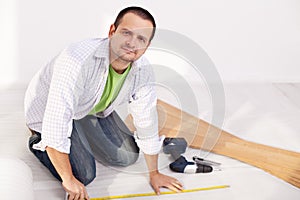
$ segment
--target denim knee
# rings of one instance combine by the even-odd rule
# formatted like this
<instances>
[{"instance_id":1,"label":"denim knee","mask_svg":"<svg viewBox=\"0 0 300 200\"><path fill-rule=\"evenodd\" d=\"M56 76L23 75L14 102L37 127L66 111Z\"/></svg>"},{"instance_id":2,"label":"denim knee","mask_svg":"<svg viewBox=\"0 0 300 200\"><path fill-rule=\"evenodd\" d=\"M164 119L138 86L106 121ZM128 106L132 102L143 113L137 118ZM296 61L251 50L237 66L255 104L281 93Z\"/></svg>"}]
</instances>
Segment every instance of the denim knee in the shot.
<instances>
[{"instance_id":1,"label":"denim knee","mask_svg":"<svg viewBox=\"0 0 300 200\"><path fill-rule=\"evenodd\" d=\"M76 175L74 172L74 175L80 182L86 186L87 185L93 181L95 179L96 175L96 171L95 167L89 166L91 167L85 167L87 168L83 169L79 172L81 174L76 173Z\"/></svg>"},{"instance_id":2,"label":"denim knee","mask_svg":"<svg viewBox=\"0 0 300 200\"><path fill-rule=\"evenodd\" d=\"M139 156L139 153L137 152L123 152L123 154L122 152L120 156L119 154L119 158L117 162L117 165L121 166L126 167L135 163L137 160Z\"/></svg>"}]
</instances>

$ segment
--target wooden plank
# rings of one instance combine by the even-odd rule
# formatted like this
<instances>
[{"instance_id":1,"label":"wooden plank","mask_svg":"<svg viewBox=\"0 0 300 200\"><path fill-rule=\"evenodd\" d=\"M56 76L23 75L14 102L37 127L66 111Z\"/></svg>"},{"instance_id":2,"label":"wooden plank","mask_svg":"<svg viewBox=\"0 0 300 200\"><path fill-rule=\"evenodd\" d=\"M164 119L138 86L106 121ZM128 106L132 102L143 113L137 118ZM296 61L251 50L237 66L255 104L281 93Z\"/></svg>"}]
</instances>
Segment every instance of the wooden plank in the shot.
<instances>
[{"instance_id":1,"label":"wooden plank","mask_svg":"<svg viewBox=\"0 0 300 200\"><path fill-rule=\"evenodd\" d=\"M190 147L205 150L239 160L259 168L293 185L300 188L300 153L295 152L247 141L237 137L206 122L187 113L182 111L175 107L170 105L165 102L158 100L159 132L160 135L165 135L168 137L185 137ZM132 119L129 115L125 121L130 130L135 130L132 123Z\"/></svg>"}]
</instances>

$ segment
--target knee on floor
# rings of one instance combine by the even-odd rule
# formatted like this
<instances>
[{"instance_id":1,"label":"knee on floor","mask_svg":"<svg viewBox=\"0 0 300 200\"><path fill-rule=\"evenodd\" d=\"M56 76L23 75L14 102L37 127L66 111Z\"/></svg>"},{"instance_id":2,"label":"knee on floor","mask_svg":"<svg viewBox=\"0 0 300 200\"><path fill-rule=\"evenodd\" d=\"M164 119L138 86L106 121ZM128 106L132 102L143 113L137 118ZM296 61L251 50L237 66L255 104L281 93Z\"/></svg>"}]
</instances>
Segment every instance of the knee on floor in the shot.
<instances>
[{"instance_id":1,"label":"knee on floor","mask_svg":"<svg viewBox=\"0 0 300 200\"><path fill-rule=\"evenodd\" d=\"M139 154L137 153L129 152L131 153L125 152L127 153L122 153L124 154L120 155L119 161L118 159L118 165L121 166L125 167L133 164L137 161Z\"/></svg>"},{"instance_id":2,"label":"knee on floor","mask_svg":"<svg viewBox=\"0 0 300 200\"><path fill-rule=\"evenodd\" d=\"M76 173L75 176L80 182L86 186L87 185L93 181L95 179L96 175L96 171L95 167L88 167L83 170L81 170L80 174L76 176Z\"/></svg>"}]
</instances>

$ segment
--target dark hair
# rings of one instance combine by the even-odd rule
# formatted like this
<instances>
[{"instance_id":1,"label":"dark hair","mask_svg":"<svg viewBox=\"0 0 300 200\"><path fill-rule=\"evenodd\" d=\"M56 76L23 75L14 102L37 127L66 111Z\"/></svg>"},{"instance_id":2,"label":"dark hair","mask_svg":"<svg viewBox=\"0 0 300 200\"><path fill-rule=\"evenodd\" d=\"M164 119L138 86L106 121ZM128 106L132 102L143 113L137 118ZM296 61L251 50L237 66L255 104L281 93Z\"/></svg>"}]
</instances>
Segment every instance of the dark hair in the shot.
<instances>
[{"instance_id":1,"label":"dark hair","mask_svg":"<svg viewBox=\"0 0 300 200\"><path fill-rule=\"evenodd\" d=\"M130 13L132 13L142 18L142 19L151 21L152 25L153 25L153 29L152 34L150 38L150 42L153 38L155 33L156 25L154 18L146 9L140 7L132 6L133 7L128 7L120 11L114 23L115 28L117 29L118 25L122 22L121 21L125 14Z\"/></svg>"}]
</instances>

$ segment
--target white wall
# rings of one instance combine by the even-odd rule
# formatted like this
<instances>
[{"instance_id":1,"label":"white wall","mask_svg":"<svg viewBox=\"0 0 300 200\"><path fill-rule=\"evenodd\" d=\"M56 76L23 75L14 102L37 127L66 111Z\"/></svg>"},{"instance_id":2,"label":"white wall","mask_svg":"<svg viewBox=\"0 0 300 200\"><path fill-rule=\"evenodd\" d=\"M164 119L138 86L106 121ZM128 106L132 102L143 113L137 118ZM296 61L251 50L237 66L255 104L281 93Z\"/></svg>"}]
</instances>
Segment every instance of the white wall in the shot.
<instances>
[{"instance_id":1,"label":"white wall","mask_svg":"<svg viewBox=\"0 0 300 200\"><path fill-rule=\"evenodd\" d=\"M49 1L31 0L0 0L0 51L1 55L0 64L0 84L15 82L26 84L37 70L69 43L91 37L106 37L110 24L114 21L117 11L128 5L140 5L151 11L157 20L158 27L175 31L187 36L199 44L208 54L215 64L221 76L224 81L300 81L300 0L201 0L185 1L165 0L161 1L147 0L113 0L109 1L93 0L53 0Z\"/></svg>"}]
</instances>

